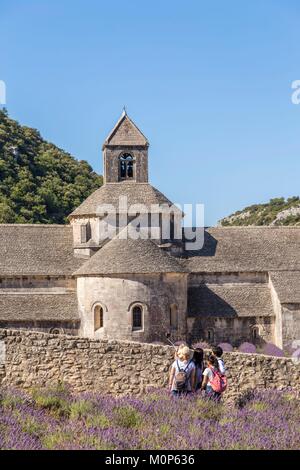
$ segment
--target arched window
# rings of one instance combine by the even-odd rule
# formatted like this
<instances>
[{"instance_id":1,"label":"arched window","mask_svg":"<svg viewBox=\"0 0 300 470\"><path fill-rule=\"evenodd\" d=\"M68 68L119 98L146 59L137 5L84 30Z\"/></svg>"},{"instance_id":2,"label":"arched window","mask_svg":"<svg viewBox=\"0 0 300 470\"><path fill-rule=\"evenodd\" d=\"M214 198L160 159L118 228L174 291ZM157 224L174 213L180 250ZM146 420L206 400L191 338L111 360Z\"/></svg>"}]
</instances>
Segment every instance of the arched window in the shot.
<instances>
[{"instance_id":1,"label":"arched window","mask_svg":"<svg viewBox=\"0 0 300 470\"><path fill-rule=\"evenodd\" d=\"M135 305L132 309L132 326L133 330L139 330L143 329L143 310L141 306L139 305Z\"/></svg>"},{"instance_id":2,"label":"arched window","mask_svg":"<svg viewBox=\"0 0 300 470\"><path fill-rule=\"evenodd\" d=\"M253 328L252 326L251 337L252 335L252 340L254 341L258 339L259 339L259 328L258 326L254 326Z\"/></svg>"},{"instance_id":3,"label":"arched window","mask_svg":"<svg viewBox=\"0 0 300 470\"><path fill-rule=\"evenodd\" d=\"M176 304L174 304L170 306L170 325L171 329L177 329L178 327L178 309Z\"/></svg>"},{"instance_id":4,"label":"arched window","mask_svg":"<svg viewBox=\"0 0 300 470\"><path fill-rule=\"evenodd\" d=\"M120 178L123 179L132 179L134 176L134 159L131 154L127 153L124 153L120 158Z\"/></svg>"},{"instance_id":5,"label":"arched window","mask_svg":"<svg viewBox=\"0 0 300 470\"><path fill-rule=\"evenodd\" d=\"M103 309L100 305L96 305L94 309L94 330L96 331L101 328L103 327Z\"/></svg>"},{"instance_id":6,"label":"arched window","mask_svg":"<svg viewBox=\"0 0 300 470\"><path fill-rule=\"evenodd\" d=\"M214 330L212 328L208 328L210 329L207 329L206 336L207 341L211 343L214 342Z\"/></svg>"}]
</instances>

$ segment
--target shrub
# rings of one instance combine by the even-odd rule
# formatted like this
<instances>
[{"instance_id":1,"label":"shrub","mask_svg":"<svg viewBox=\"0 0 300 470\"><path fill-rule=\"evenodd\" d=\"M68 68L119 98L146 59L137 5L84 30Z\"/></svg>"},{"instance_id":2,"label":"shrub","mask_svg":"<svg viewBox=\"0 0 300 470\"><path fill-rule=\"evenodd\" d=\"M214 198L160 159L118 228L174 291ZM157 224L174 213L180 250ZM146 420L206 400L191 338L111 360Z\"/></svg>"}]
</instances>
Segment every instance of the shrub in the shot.
<instances>
[{"instance_id":1,"label":"shrub","mask_svg":"<svg viewBox=\"0 0 300 470\"><path fill-rule=\"evenodd\" d=\"M221 347L224 352L232 352L233 350L233 346L229 343L221 343L217 346Z\"/></svg>"},{"instance_id":2,"label":"shrub","mask_svg":"<svg viewBox=\"0 0 300 470\"><path fill-rule=\"evenodd\" d=\"M73 402L70 406L70 419L78 419L83 418L87 416L92 412L93 408L93 404L90 402L86 400L80 400L76 402Z\"/></svg>"},{"instance_id":3,"label":"shrub","mask_svg":"<svg viewBox=\"0 0 300 470\"><path fill-rule=\"evenodd\" d=\"M53 415L58 416L69 416L70 412L70 406L68 402L69 394L68 390L61 385L56 386L58 387L38 390L36 389L32 391L32 395L33 399L38 407L44 409L51 411Z\"/></svg>"},{"instance_id":4,"label":"shrub","mask_svg":"<svg viewBox=\"0 0 300 470\"><path fill-rule=\"evenodd\" d=\"M252 403L251 406L252 409L257 412L262 412L267 410L268 409L268 405L266 403L259 401Z\"/></svg>"},{"instance_id":5,"label":"shrub","mask_svg":"<svg viewBox=\"0 0 300 470\"><path fill-rule=\"evenodd\" d=\"M164 435L168 435L171 431L170 425L166 424L162 424L159 429L160 433Z\"/></svg>"},{"instance_id":6,"label":"shrub","mask_svg":"<svg viewBox=\"0 0 300 470\"><path fill-rule=\"evenodd\" d=\"M38 407L52 411L54 415L59 416L68 416L69 414L69 407L67 403L59 397L51 396L38 395L35 399L35 402Z\"/></svg>"},{"instance_id":7,"label":"shrub","mask_svg":"<svg viewBox=\"0 0 300 470\"><path fill-rule=\"evenodd\" d=\"M284 357L284 353L282 349L279 348L275 345L271 343L268 343L264 345L262 350L264 354L272 356L280 357Z\"/></svg>"},{"instance_id":8,"label":"shrub","mask_svg":"<svg viewBox=\"0 0 300 470\"><path fill-rule=\"evenodd\" d=\"M293 352L292 357L295 358L300 359L300 348L297 349Z\"/></svg>"},{"instance_id":9,"label":"shrub","mask_svg":"<svg viewBox=\"0 0 300 470\"><path fill-rule=\"evenodd\" d=\"M42 438L42 442L45 449L49 450L53 450L61 447L62 444L72 440L72 435L69 433L59 430L57 431L49 434Z\"/></svg>"},{"instance_id":10,"label":"shrub","mask_svg":"<svg viewBox=\"0 0 300 470\"><path fill-rule=\"evenodd\" d=\"M9 393L6 393L1 397L0 404L3 408L13 409L15 408L22 403L22 397L8 394Z\"/></svg>"},{"instance_id":11,"label":"shrub","mask_svg":"<svg viewBox=\"0 0 300 470\"><path fill-rule=\"evenodd\" d=\"M286 347L285 346L284 351L285 355L288 357L292 356L295 351L296 351L297 347L290 345Z\"/></svg>"},{"instance_id":12,"label":"shrub","mask_svg":"<svg viewBox=\"0 0 300 470\"><path fill-rule=\"evenodd\" d=\"M142 421L140 413L132 407L130 406L124 406L116 408L115 412L115 416L116 424L119 426L127 428L133 428L138 427L141 423Z\"/></svg>"},{"instance_id":13,"label":"shrub","mask_svg":"<svg viewBox=\"0 0 300 470\"><path fill-rule=\"evenodd\" d=\"M92 427L107 428L111 425L110 420L103 414L98 414L94 415L88 415L86 418L85 422L88 428Z\"/></svg>"},{"instance_id":14,"label":"shrub","mask_svg":"<svg viewBox=\"0 0 300 470\"><path fill-rule=\"evenodd\" d=\"M198 412L199 410L199 415L203 419L205 419L217 421L223 417L224 411L223 404L215 402L216 401L208 401L207 399L203 398L198 398L196 404L196 408Z\"/></svg>"},{"instance_id":15,"label":"shrub","mask_svg":"<svg viewBox=\"0 0 300 470\"><path fill-rule=\"evenodd\" d=\"M36 419L29 415L29 416L26 417L22 419L20 419L20 425L23 432L29 434L34 435L38 435L42 433L43 429L43 427L41 423L36 420Z\"/></svg>"},{"instance_id":16,"label":"shrub","mask_svg":"<svg viewBox=\"0 0 300 470\"><path fill-rule=\"evenodd\" d=\"M238 348L239 352L252 354L256 353L256 348L254 344L246 342L242 343Z\"/></svg>"}]
</instances>

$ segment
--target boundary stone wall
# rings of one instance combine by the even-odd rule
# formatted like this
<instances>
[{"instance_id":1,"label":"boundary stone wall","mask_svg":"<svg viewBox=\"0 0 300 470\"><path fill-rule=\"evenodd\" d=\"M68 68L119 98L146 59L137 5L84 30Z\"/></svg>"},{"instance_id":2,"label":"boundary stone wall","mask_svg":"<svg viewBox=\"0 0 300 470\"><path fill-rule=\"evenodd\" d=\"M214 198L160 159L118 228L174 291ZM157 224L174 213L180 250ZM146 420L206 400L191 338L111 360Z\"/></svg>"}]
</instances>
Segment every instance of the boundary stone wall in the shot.
<instances>
[{"instance_id":1,"label":"boundary stone wall","mask_svg":"<svg viewBox=\"0 0 300 470\"><path fill-rule=\"evenodd\" d=\"M1 355L0 380L1 385L28 389L37 386L49 386L61 382L69 384L74 392L94 391L116 395L133 394L140 394L152 387L166 387L168 382L168 372L174 357L174 349L169 346L124 341L106 340L95 340L79 337L21 330L2 330L0 332ZM247 390L257 388L272 388L281 389L292 388L298 395L300 391L300 365L290 358L279 358L255 354L234 353L224 353L224 359L228 373L229 388L224 395L224 399L231 401Z\"/></svg>"}]
</instances>

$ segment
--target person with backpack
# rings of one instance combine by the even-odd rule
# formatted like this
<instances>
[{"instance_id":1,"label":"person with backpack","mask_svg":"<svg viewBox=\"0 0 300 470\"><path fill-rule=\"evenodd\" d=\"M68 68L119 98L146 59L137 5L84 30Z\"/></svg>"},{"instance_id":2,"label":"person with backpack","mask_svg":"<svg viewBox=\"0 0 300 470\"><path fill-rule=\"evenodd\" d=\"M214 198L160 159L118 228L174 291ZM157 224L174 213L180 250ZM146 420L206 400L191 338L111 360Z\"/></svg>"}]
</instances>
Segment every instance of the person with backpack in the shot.
<instances>
[{"instance_id":1,"label":"person with backpack","mask_svg":"<svg viewBox=\"0 0 300 470\"><path fill-rule=\"evenodd\" d=\"M186 347L186 344L182 343L177 347L176 351L175 349L174 360L176 360L180 357L182 349Z\"/></svg>"},{"instance_id":2,"label":"person with backpack","mask_svg":"<svg viewBox=\"0 0 300 470\"><path fill-rule=\"evenodd\" d=\"M226 390L227 386L227 380L226 376L221 373L219 369L218 359L212 354L210 354L207 360L207 366L203 373L203 379L201 389L205 391L208 398L216 401L220 401L222 393Z\"/></svg>"},{"instance_id":3,"label":"person with backpack","mask_svg":"<svg viewBox=\"0 0 300 470\"><path fill-rule=\"evenodd\" d=\"M217 358L219 366L219 371L222 373L220 374L226 375L226 370L223 359L222 360L223 350L220 346L216 346L212 348L212 354Z\"/></svg>"},{"instance_id":4,"label":"person with backpack","mask_svg":"<svg viewBox=\"0 0 300 470\"><path fill-rule=\"evenodd\" d=\"M196 391L200 389L202 384L203 377L204 363L203 358L204 354L203 349L199 347L194 349L193 360L196 369L195 376L195 389Z\"/></svg>"},{"instance_id":5,"label":"person with backpack","mask_svg":"<svg viewBox=\"0 0 300 470\"><path fill-rule=\"evenodd\" d=\"M178 351L177 358L173 363L171 367L169 379L169 388L171 391L173 396L187 395L187 394L192 392L195 388L195 372L196 370L194 362L191 359L191 352L189 348L185 346Z\"/></svg>"}]
</instances>

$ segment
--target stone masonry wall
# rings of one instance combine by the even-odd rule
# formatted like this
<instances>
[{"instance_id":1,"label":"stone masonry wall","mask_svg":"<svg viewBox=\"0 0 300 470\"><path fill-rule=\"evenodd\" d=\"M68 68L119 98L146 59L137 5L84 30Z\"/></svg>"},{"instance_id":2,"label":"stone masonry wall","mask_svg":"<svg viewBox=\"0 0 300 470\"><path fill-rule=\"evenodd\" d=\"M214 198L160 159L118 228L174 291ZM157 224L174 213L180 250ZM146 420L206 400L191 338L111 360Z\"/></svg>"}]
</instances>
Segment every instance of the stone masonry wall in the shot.
<instances>
[{"instance_id":1,"label":"stone masonry wall","mask_svg":"<svg viewBox=\"0 0 300 470\"><path fill-rule=\"evenodd\" d=\"M167 273L163 274L144 274L103 277L82 277L77 279L77 290L81 322L80 335L94 339L111 338L122 340L137 341L141 342L160 341L165 331L170 330L170 320L169 313L171 305L174 301L178 308L178 328L177 333L181 338L186 336L186 301L187 297L186 286L186 275L181 273ZM131 307L136 304L142 305L143 311L143 329L134 331L132 327L132 314ZM95 331L94 320L94 307L98 304L102 306L104 315L104 327ZM178 337L174 337L175 342Z\"/></svg>"},{"instance_id":2,"label":"stone masonry wall","mask_svg":"<svg viewBox=\"0 0 300 470\"><path fill-rule=\"evenodd\" d=\"M144 182L148 182L148 151L147 147L143 146L128 146L115 146L110 148L106 147L104 151L104 182L109 183L120 182L120 168L119 170L120 161L119 159L123 152L127 152L131 154L135 160L133 181L142 183Z\"/></svg>"},{"instance_id":3,"label":"stone masonry wall","mask_svg":"<svg viewBox=\"0 0 300 470\"><path fill-rule=\"evenodd\" d=\"M6 330L0 330L0 342L3 360L3 340L5 344L5 358L4 365L0 366L0 382L4 385L25 388L40 386L52 386L56 383L61 382L70 384L74 392L95 391L117 395L130 394L139 394L145 391L150 387L166 387L169 368L173 360L174 351L172 347L134 342L105 340L94 340L63 335L59 336L37 332ZM299 365L288 358L276 358L267 356L236 353L224 353L224 359L228 372L229 386L224 396L225 400L231 400L248 389L259 388L275 388L282 389L291 386L299 395L300 391L300 382Z\"/></svg>"}]
</instances>

